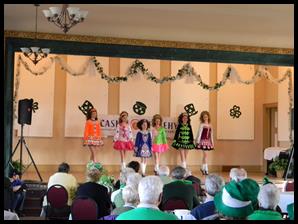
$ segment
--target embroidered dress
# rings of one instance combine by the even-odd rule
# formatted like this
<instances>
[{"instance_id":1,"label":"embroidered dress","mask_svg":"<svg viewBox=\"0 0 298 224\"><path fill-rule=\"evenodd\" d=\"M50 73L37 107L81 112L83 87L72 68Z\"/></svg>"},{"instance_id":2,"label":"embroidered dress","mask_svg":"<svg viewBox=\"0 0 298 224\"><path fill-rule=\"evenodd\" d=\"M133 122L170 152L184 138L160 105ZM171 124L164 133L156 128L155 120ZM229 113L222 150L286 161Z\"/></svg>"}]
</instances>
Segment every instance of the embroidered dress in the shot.
<instances>
[{"instance_id":1,"label":"embroidered dress","mask_svg":"<svg viewBox=\"0 0 298 224\"><path fill-rule=\"evenodd\" d=\"M199 129L197 138L196 143L196 149L207 150L214 150L213 139L213 134L212 129L210 125L202 124L201 124Z\"/></svg>"},{"instance_id":2,"label":"embroidered dress","mask_svg":"<svg viewBox=\"0 0 298 224\"><path fill-rule=\"evenodd\" d=\"M83 141L84 139L83 144L85 146L99 146L103 145L103 141L101 139L101 129L99 123L99 121L95 120L96 121L88 120L87 119L85 126L84 136Z\"/></svg>"},{"instance_id":3,"label":"embroidered dress","mask_svg":"<svg viewBox=\"0 0 298 224\"><path fill-rule=\"evenodd\" d=\"M116 130L116 132L114 136L114 143L113 145L114 149L119 150L133 150L134 146L132 139L133 139L132 131L130 125L131 124L123 125L118 124Z\"/></svg>"},{"instance_id":4,"label":"embroidered dress","mask_svg":"<svg viewBox=\"0 0 298 224\"><path fill-rule=\"evenodd\" d=\"M139 131L136 136L135 145L135 156L138 157L145 157L147 158L152 156L152 140L151 133L147 131L145 132Z\"/></svg>"},{"instance_id":5,"label":"embroidered dress","mask_svg":"<svg viewBox=\"0 0 298 224\"><path fill-rule=\"evenodd\" d=\"M152 133L153 137L153 141L152 150L153 152L157 152L161 153L167 151L169 147L167 143L166 132L165 133L165 128L161 127L157 129L155 128L153 128Z\"/></svg>"},{"instance_id":6,"label":"embroidered dress","mask_svg":"<svg viewBox=\"0 0 298 224\"><path fill-rule=\"evenodd\" d=\"M178 126L175 133L174 140L172 144L173 147L177 149L188 149L190 150L195 148L195 146L193 142L193 134L192 130L191 125L185 124L178 124Z\"/></svg>"}]
</instances>

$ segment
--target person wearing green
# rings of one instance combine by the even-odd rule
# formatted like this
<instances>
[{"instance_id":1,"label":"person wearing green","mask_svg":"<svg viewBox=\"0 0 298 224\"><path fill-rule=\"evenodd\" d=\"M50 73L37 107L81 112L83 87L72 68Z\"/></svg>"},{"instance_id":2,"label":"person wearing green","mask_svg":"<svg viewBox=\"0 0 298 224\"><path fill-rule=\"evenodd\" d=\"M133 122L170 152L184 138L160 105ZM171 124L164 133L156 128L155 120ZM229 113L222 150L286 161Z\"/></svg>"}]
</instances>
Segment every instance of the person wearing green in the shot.
<instances>
[{"instance_id":1,"label":"person wearing green","mask_svg":"<svg viewBox=\"0 0 298 224\"><path fill-rule=\"evenodd\" d=\"M155 166L154 170L157 175L159 169L159 165L161 154L167 151L169 147L167 143L167 139L166 132L164 127L162 127L162 119L161 115L157 114L156 113L153 117L152 122L152 136L153 138L152 151L154 154L155 162Z\"/></svg>"},{"instance_id":2,"label":"person wearing green","mask_svg":"<svg viewBox=\"0 0 298 224\"><path fill-rule=\"evenodd\" d=\"M179 115L178 120L178 124L172 145L175 149L179 150L180 155L181 159L182 167L186 168L186 164L188 151L195 148L193 135L192 128L190 124L190 118L188 114L184 112Z\"/></svg>"},{"instance_id":3,"label":"person wearing green","mask_svg":"<svg viewBox=\"0 0 298 224\"><path fill-rule=\"evenodd\" d=\"M159 210L158 206L161 200L163 186L162 182L158 176L146 176L139 182L138 190L140 202L137 208L131 210L120 214L115 220L179 220L178 217L173 214L166 213Z\"/></svg>"},{"instance_id":4,"label":"person wearing green","mask_svg":"<svg viewBox=\"0 0 298 224\"><path fill-rule=\"evenodd\" d=\"M261 188L259 192L258 197L259 209L255 211L250 215L246 218L249 220L283 220L282 216L278 211L277 213L276 208L279 202L280 198L280 192L276 185L269 181L267 177L265 177L264 180L264 184Z\"/></svg>"},{"instance_id":5,"label":"person wearing green","mask_svg":"<svg viewBox=\"0 0 298 224\"><path fill-rule=\"evenodd\" d=\"M294 203L292 203L288 205L287 208L288 215L290 220L294 220Z\"/></svg>"}]
</instances>

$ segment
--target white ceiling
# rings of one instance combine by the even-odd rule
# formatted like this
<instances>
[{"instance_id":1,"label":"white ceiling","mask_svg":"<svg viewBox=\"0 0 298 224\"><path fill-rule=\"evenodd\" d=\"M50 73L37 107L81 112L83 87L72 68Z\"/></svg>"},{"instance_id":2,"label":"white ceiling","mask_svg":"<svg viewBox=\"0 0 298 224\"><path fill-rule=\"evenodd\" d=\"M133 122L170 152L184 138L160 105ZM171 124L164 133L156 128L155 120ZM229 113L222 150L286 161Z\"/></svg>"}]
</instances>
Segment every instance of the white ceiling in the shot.
<instances>
[{"instance_id":1,"label":"white ceiling","mask_svg":"<svg viewBox=\"0 0 298 224\"><path fill-rule=\"evenodd\" d=\"M99 36L118 37L140 39L163 40L192 42L226 44L253 46L287 48L294 48L294 4L73 4L70 6L76 6L83 10L90 11L84 23L78 24L69 31L68 34ZM4 4L4 30L27 31L35 31L35 6L32 4ZM42 13L42 10L52 6L62 6L62 4L41 4L38 9L38 32L56 33L63 34L62 30L53 24L49 23Z\"/></svg>"}]
</instances>

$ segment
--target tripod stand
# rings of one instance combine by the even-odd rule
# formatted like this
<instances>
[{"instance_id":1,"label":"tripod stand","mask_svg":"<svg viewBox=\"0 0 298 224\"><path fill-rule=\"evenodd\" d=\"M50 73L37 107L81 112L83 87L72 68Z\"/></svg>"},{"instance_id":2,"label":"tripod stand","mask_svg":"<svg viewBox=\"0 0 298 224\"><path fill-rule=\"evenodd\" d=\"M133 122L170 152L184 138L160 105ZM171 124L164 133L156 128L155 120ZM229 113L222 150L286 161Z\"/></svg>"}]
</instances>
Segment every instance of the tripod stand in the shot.
<instances>
[{"instance_id":1,"label":"tripod stand","mask_svg":"<svg viewBox=\"0 0 298 224\"><path fill-rule=\"evenodd\" d=\"M12 158L16 151L19 145L20 145L20 170L21 168L20 173L21 171L20 178L21 178L23 173L22 166L22 162L23 144L24 144L27 151L30 157L31 161L32 162L39 177L41 182L42 182L42 178L33 159L33 158L27 145L23 135L23 128L24 124L21 124L21 135L19 140L12 154L11 155L9 160L5 167L6 168L10 163L12 167L11 161L12 159ZM31 164L25 169L24 173L26 170Z\"/></svg>"}]
</instances>

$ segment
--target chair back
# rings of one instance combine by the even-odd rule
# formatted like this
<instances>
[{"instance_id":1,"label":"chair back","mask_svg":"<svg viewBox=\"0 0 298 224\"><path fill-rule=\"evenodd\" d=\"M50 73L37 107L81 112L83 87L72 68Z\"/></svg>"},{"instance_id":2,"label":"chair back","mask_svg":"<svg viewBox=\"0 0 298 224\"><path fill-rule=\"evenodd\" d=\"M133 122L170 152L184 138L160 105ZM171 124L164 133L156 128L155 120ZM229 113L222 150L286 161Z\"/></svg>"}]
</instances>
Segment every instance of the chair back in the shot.
<instances>
[{"instance_id":1,"label":"chair back","mask_svg":"<svg viewBox=\"0 0 298 224\"><path fill-rule=\"evenodd\" d=\"M47 203L53 208L62 208L67 205L68 199L68 193L64 186L57 184L55 184L48 189L46 195L47 199Z\"/></svg>"},{"instance_id":2,"label":"chair back","mask_svg":"<svg viewBox=\"0 0 298 224\"><path fill-rule=\"evenodd\" d=\"M73 202L71 208L72 219L75 220L97 220L98 212L97 208L98 210L97 204L94 200L88 197L77 197Z\"/></svg>"},{"instance_id":3,"label":"chair back","mask_svg":"<svg viewBox=\"0 0 298 224\"><path fill-rule=\"evenodd\" d=\"M169 199L163 204L162 209L165 211L169 210L182 209L186 209L190 210L189 209L187 205L183 199L176 198L172 198L170 199Z\"/></svg>"},{"instance_id":4,"label":"chair back","mask_svg":"<svg viewBox=\"0 0 298 224\"><path fill-rule=\"evenodd\" d=\"M294 182L289 182L289 180L286 184L285 189L286 193L288 191L294 191Z\"/></svg>"},{"instance_id":5,"label":"chair back","mask_svg":"<svg viewBox=\"0 0 298 224\"><path fill-rule=\"evenodd\" d=\"M55 184L48 189L46 195L47 200L46 213L46 218L51 219L68 219L69 213L70 213L70 209L68 205L67 206L68 198L68 193L64 186L63 186L59 184Z\"/></svg>"}]
</instances>

